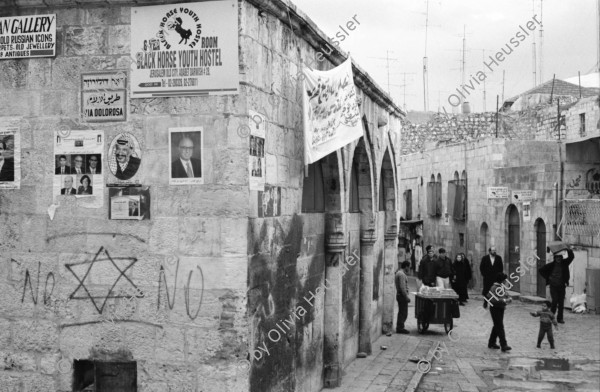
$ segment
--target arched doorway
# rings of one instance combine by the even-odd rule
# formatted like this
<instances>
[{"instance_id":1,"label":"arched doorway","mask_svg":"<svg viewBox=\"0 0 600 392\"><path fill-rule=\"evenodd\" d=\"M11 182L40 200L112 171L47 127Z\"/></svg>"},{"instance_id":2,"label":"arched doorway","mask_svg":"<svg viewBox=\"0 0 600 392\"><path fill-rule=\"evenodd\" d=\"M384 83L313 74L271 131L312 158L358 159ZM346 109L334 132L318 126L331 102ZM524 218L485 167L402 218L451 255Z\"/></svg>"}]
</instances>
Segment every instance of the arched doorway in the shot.
<instances>
[{"instance_id":1,"label":"arched doorway","mask_svg":"<svg viewBox=\"0 0 600 392\"><path fill-rule=\"evenodd\" d=\"M546 264L546 250L547 246L546 241L546 226L544 222L541 218L538 218L535 223L536 241L536 253L539 259L537 259L537 296L545 298L546 296L546 283L544 279L539 272L540 268Z\"/></svg>"},{"instance_id":2,"label":"arched doorway","mask_svg":"<svg viewBox=\"0 0 600 392\"><path fill-rule=\"evenodd\" d=\"M506 213L507 229L507 236L506 236L508 260L508 274L515 273L513 276L521 276L516 270L520 263L520 219L518 210L512 203L508 208ZM510 283L514 286L510 289L517 292L520 292L520 282L516 279L512 279Z\"/></svg>"}]
</instances>

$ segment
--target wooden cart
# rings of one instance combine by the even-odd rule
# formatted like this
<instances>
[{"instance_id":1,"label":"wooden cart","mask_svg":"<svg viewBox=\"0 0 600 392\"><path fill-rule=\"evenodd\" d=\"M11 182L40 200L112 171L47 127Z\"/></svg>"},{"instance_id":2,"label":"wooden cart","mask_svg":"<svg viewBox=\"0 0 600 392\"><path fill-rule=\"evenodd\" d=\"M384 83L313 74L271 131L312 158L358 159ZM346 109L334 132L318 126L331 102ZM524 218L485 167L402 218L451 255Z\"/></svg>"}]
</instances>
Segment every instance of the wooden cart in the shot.
<instances>
[{"instance_id":1,"label":"wooden cart","mask_svg":"<svg viewBox=\"0 0 600 392\"><path fill-rule=\"evenodd\" d=\"M422 334L428 329L430 324L444 324L444 328L447 334L453 327L453 318L459 318L460 314L458 304L458 295L456 298L446 296L442 297L424 296L417 293L415 296L415 317L417 321L418 332Z\"/></svg>"}]
</instances>

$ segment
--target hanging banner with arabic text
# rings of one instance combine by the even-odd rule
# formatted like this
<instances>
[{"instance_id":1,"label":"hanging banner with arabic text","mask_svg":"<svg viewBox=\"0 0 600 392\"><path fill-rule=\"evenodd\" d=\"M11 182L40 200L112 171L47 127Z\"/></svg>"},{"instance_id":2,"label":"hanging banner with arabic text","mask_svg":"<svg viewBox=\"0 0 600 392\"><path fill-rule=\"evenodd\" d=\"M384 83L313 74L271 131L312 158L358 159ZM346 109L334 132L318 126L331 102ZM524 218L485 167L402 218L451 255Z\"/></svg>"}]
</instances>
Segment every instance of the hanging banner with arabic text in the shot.
<instances>
[{"instance_id":1,"label":"hanging banner with arabic text","mask_svg":"<svg viewBox=\"0 0 600 392\"><path fill-rule=\"evenodd\" d=\"M303 104L305 151L305 165L314 162L340 148L363 136L363 131L353 78L351 61L349 57L344 63L329 71L311 71L305 68L304 73L305 77L304 82Z\"/></svg>"},{"instance_id":2,"label":"hanging banner with arabic text","mask_svg":"<svg viewBox=\"0 0 600 392\"><path fill-rule=\"evenodd\" d=\"M131 58L136 61L131 63L131 98L147 98L165 96L186 96L238 94L239 76L238 49L238 1L224 0L140 7L132 7L131 12Z\"/></svg>"},{"instance_id":3,"label":"hanging banner with arabic text","mask_svg":"<svg viewBox=\"0 0 600 392\"><path fill-rule=\"evenodd\" d=\"M4 17L0 18L0 59L21 58L50 57L55 56L56 50L56 14L47 14L43 15L36 15Z\"/></svg>"}]
</instances>

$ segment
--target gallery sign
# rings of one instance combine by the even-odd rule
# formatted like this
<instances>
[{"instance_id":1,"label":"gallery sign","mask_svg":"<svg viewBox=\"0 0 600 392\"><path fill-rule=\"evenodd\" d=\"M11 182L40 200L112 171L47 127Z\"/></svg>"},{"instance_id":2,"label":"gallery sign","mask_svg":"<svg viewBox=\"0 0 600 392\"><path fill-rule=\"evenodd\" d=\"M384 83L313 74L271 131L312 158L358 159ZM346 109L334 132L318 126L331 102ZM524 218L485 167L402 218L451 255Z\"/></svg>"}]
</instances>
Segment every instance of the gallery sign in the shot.
<instances>
[{"instance_id":1,"label":"gallery sign","mask_svg":"<svg viewBox=\"0 0 600 392\"><path fill-rule=\"evenodd\" d=\"M487 198L490 199L504 199L508 198L509 194L508 187L488 187L487 190Z\"/></svg>"},{"instance_id":2,"label":"gallery sign","mask_svg":"<svg viewBox=\"0 0 600 392\"><path fill-rule=\"evenodd\" d=\"M165 96L184 96L237 94L239 81L238 44L238 10L237 1L231 0L163 5L131 8L131 57L136 61L131 63L131 98L145 98Z\"/></svg>"},{"instance_id":3,"label":"gallery sign","mask_svg":"<svg viewBox=\"0 0 600 392\"><path fill-rule=\"evenodd\" d=\"M88 122L126 121L127 117L127 112L126 73L123 71L111 71L113 72L91 73L81 74L82 85L81 88L81 105L82 117Z\"/></svg>"},{"instance_id":4,"label":"gallery sign","mask_svg":"<svg viewBox=\"0 0 600 392\"><path fill-rule=\"evenodd\" d=\"M24 58L47 57L55 56L56 52L56 14L49 14L45 15L36 15L4 17L0 18L0 59Z\"/></svg>"}]
</instances>

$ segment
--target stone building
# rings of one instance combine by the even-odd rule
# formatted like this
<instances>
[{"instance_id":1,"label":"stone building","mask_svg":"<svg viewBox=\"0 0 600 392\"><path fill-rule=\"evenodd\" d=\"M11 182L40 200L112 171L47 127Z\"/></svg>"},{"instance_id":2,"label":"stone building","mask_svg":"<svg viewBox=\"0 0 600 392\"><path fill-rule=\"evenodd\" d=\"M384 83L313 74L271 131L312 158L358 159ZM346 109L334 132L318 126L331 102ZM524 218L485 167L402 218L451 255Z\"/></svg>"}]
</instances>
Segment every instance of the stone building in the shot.
<instances>
[{"instance_id":1,"label":"stone building","mask_svg":"<svg viewBox=\"0 0 600 392\"><path fill-rule=\"evenodd\" d=\"M559 105L546 103L520 112L499 113L498 124L494 113L479 113L467 115L436 115L425 125L408 124L404 126L401 144L404 153L400 161L402 170L400 190L402 195L400 236L404 243L422 233L423 243L449 249L452 257L461 251L466 254L474 270L474 286L480 290L482 283L478 264L491 245L495 246L505 265L513 290L521 295L546 297L545 281L536 270L548 261L546 253L546 242L561 238L575 248L576 259L571 268L571 281L567 292L566 305L572 293L580 294L587 290L589 308L600 308L594 293L599 283L600 253L598 236L600 232L600 199L596 183L600 178L600 109L598 96L585 98L571 97L569 103Z\"/></svg>"},{"instance_id":2,"label":"stone building","mask_svg":"<svg viewBox=\"0 0 600 392\"><path fill-rule=\"evenodd\" d=\"M282 0L237 2L239 53L239 95L133 98L129 93L127 122L88 123L80 114L81 73L130 69L131 8L148 5L190 3L185 1L108 0L79 2L71 0L13 0L0 4L4 16L56 14L57 49L55 58L0 59L2 126L18 127L21 138L21 189L0 189L0 357L3 361L0 385L10 391L72 391L94 384L97 390L182 391L315 391L340 384L343 368L360 352L370 353L372 341L392 327L394 297L393 273L396 265L399 135L403 113L360 67L354 64L354 80L361 103L364 137L305 168L303 162L299 71L303 62L323 71L336 66L346 58L294 4ZM81 130L103 130L106 142L124 131L137 137L143 157L139 172L139 182L150 190L150 220L108 220L108 189L101 208L86 208L74 197L52 197L55 136ZM169 128L203 127L203 185L169 185ZM261 112L266 120L265 146L266 180L264 191L249 190L249 139L246 131L252 111ZM350 20L360 23L360 15L347 15Z\"/></svg>"}]
</instances>

